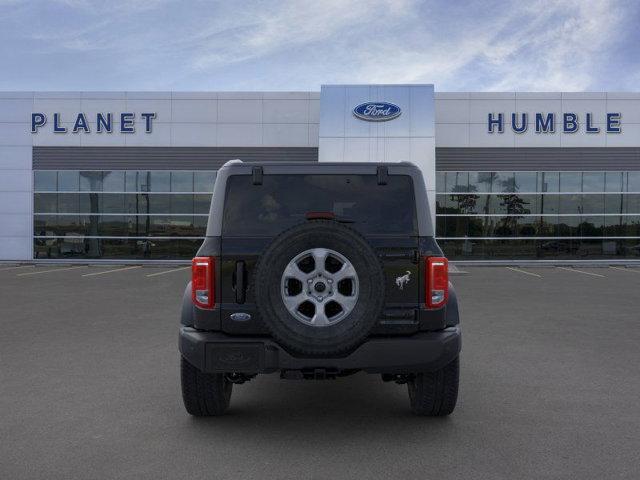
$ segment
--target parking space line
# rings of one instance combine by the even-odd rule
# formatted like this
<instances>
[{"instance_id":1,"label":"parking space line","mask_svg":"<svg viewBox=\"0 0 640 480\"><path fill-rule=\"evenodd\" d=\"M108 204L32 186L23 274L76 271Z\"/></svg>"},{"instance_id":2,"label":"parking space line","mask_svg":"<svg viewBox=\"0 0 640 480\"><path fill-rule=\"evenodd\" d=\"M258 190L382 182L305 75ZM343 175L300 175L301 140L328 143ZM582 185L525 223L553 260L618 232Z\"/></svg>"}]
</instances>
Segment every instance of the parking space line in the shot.
<instances>
[{"instance_id":1,"label":"parking space line","mask_svg":"<svg viewBox=\"0 0 640 480\"><path fill-rule=\"evenodd\" d=\"M568 271L575 272L587 275L599 277L606 278L605 275L589 272L584 271L576 269L565 267L558 266L556 268Z\"/></svg>"},{"instance_id":2,"label":"parking space line","mask_svg":"<svg viewBox=\"0 0 640 480\"><path fill-rule=\"evenodd\" d=\"M16 266L5 268L0 269L0 272L5 271L19 269L30 267L33 268L36 266L32 265L23 265L21 266Z\"/></svg>"},{"instance_id":3,"label":"parking space line","mask_svg":"<svg viewBox=\"0 0 640 480\"><path fill-rule=\"evenodd\" d=\"M629 272L633 273L640 274L640 269L626 268L613 266L609 266L610 269L612 269Z\"/></svg>"},{"instance_id":4,"label":"parking space line","mask_svg":"<svg viewBox=\"0 0 640 480\"><path fill-rule=\"evenodd\" d=\"M506 269L516 272L522 273L528 275L534 276L540 278L542 278L542 276L538 274L531 272L530 272L513 267L506 267Z\"/></svg>"},{"instance_id":5,"label":"parking space line","mask_svg":"<svg viewBox=\"0 0 640 480\"><path fill-rule=\"evenodd\" d=\"M87 274L83 274L82 277L86 277L100 275L129 270L134 269L142 268L141 264L135 266L130 266L122 268L96 272L89 273Z\"/></svg>"},{"instance_id":6,"label":"parking space line","mask_svg":"<svg viewBox=\"0 0 640 480\"><path fill-rule=\"evenodd\" d=\"M187 266L187 267L174 268L170 270L153 273L151 274L147 274L146 277L152 277L162 275L173 272L178 271L189 269L191 268L191 266Z\"/></svg>"},{"instance_id":7,"label":"parking space line","mask_svg":"<svg viewBox=\"0 0 640 480\"><path fill-rule=\"evenodd\" d=\"M82 268L88 268L84 265L80 265L82 266L77 266L65 268L60 268L49 270L38 271L22 273L17 274L17 276L24 276L41 274L61 271L65 271L77 269Z\"/></svg>"}]
</instances>

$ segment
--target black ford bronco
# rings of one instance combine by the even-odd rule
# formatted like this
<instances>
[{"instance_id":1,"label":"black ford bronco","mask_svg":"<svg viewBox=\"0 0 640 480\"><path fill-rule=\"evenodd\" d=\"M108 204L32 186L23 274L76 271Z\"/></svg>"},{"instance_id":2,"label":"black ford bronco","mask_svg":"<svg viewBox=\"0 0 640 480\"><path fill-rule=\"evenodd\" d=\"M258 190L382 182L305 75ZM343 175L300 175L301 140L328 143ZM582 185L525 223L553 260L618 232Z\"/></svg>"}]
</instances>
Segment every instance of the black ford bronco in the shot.
<instances>
[{"instance_id":1,"label":"black ford bronco","mask_svg":"<svg viewBox=\"0 0 640 480\"><path fill-rule=\"evenodd\" d=\"M456 295L448 279L448 264L435 240L422 172L410 163L246 163L236 160L228 162L218 171L205 239L192 263L192 279L184 292L179 340L183 400L187 411L195 416L221 415L228 408L233 384L240 384L261 373L279 372L283 379L320 379L351 375L359 371L381 374L383 380L407 384L411 408L416 415L445 416L453 411L457 400L461 335Z\"/></svg>"}]
</instances>

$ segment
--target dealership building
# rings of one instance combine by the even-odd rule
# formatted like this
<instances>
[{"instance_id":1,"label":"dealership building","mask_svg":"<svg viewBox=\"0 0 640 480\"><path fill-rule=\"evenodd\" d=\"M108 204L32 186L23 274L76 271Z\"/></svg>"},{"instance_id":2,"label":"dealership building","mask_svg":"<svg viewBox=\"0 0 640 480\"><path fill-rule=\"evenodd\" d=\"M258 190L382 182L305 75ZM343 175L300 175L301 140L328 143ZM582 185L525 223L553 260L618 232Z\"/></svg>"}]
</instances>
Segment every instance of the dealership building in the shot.
<instances>
[{"instance_id":1,"label":"dealership building","mask_svg":"<svg viewBox=\"0 0 640 480\"><path fill-rule=\"evenodd\" d=\"M181 260L191 258L203 239L217 169L231 158L247 161L334 161L413 162L423 170L439 243L451 260L640 260L640 93L434 92L433 85L325 85L320 92L0 92L0 260Z\"/></svg>"}]
</instances>

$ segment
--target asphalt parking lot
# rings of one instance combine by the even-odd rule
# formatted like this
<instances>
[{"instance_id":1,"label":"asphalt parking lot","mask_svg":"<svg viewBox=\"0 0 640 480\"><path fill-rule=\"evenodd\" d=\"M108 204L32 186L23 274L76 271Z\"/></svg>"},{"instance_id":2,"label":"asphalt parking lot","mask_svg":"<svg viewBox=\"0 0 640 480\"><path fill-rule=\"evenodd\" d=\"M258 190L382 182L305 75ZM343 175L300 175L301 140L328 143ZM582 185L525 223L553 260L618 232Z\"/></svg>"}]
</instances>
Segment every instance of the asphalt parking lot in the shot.
<instances>
[{"instance_id":1,"label":"asphalt parking lot","mask_svg":"<svg viewBox=\"0 0 640 480\"><path fill-rule=\"evenodd\" d=\"M0 266L0 479L25 479L295 478L336 479L350 478L597 479L638 479L640 466L640 268L611 267L541 268L461 267L467 274L452 276L461 301L464 334L459 404L452 417L443 419L418 418L410 415L406 388L363 374L331 381L282 381L276 375L263 376L235 389L227 417L194 420L183 411L178 380L177 326L180 301L190 270L180 267Z\"/></svg>"}]
</instances>

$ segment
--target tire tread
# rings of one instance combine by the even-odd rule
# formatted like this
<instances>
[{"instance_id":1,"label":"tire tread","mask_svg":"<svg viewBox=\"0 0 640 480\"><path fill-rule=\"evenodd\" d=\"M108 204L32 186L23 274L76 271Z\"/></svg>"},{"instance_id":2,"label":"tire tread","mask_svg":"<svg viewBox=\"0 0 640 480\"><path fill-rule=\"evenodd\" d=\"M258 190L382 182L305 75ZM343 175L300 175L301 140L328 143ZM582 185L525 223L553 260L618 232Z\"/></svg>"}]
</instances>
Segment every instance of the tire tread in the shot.
<instances>
[{"instance_id":1,"label":"tire tread","mask_svg":"<svg viewBox=\"0 0 640 480\"><path fill-rule=\"evenodd\" d=\"M459 357L447 365L437 371L418 373L408 384L408 388L411 408L414 414L424 416L445 416L451 414L455 408L457 402L459 382Z\"/></svg>"},{"instance_id":2,"label":"tire tread","mask_svg":"<svg viewBox=\"0 0 640 480\"><path fill-rule=\"evenodd\" d=\"M229 381L225 379L224 374L214 374L204 373L191 364L183 357L181 357L181 382L183 402L188 413L194 416L216 416L224 414L229 407L232 385Z\"/></svg>"}]
</instances>

